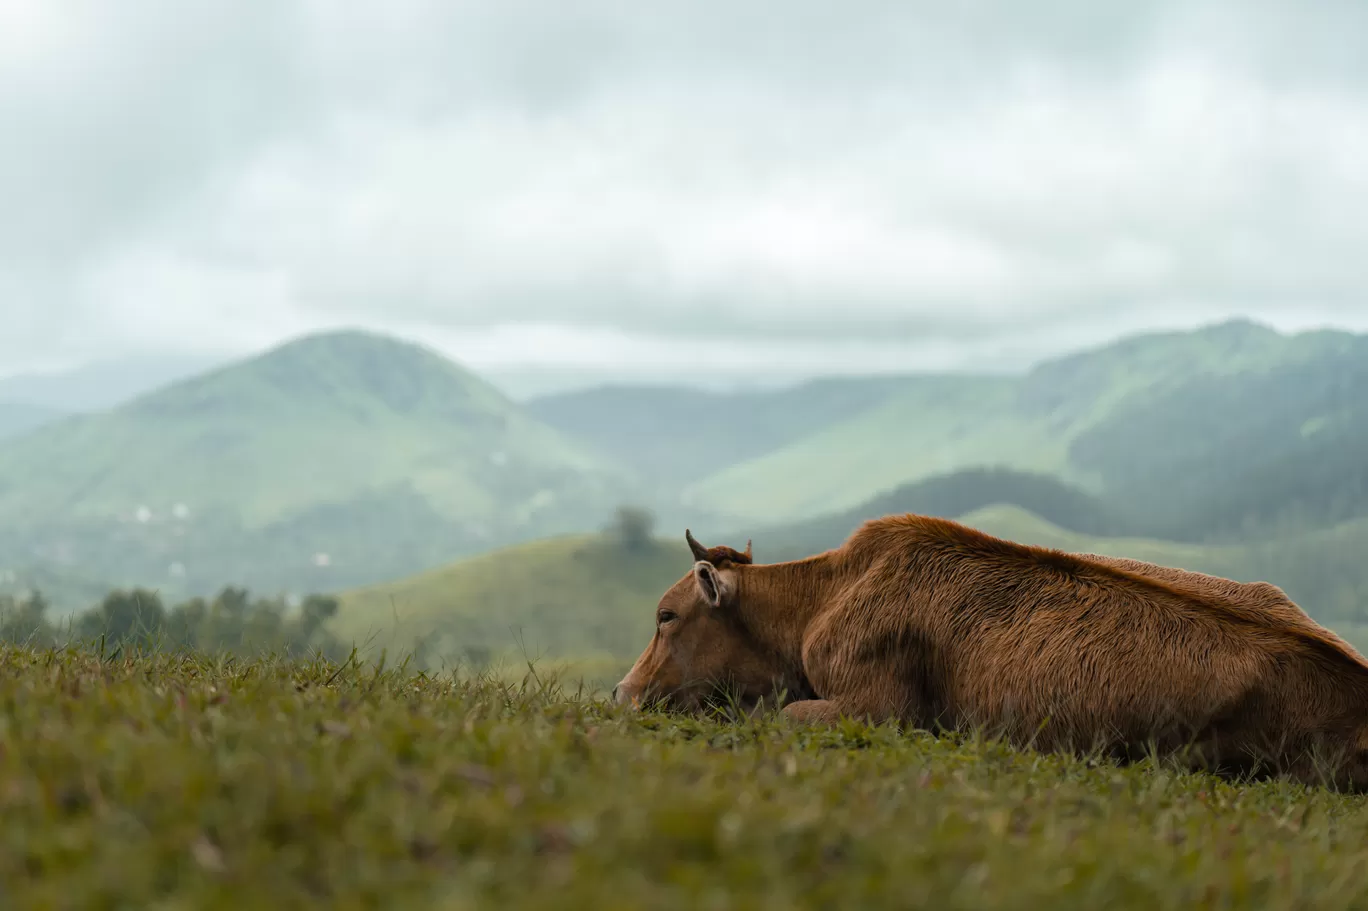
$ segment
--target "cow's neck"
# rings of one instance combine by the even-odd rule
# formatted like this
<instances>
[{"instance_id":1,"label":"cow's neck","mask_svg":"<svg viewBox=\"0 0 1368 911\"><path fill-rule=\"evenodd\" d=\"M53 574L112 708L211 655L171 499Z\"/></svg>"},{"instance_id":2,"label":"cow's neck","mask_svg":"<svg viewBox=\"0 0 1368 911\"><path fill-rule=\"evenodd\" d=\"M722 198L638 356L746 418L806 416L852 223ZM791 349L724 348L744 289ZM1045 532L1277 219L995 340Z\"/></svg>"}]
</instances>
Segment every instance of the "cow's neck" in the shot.
<instances>
[{"instance_id":1,"label":"cow's neck","mask_svg":"<svg viewBox=\"0 0 1368 911\"><path fill-rule=\"evenodd\" d=\"M741 587L738 600L743 621L760 645L783 656L796 665L801 665L801 646L807 626L828 601L840 582L835 563L825 555L798 561L748 566L739 574Z\"/></svg>"}]
</instances>

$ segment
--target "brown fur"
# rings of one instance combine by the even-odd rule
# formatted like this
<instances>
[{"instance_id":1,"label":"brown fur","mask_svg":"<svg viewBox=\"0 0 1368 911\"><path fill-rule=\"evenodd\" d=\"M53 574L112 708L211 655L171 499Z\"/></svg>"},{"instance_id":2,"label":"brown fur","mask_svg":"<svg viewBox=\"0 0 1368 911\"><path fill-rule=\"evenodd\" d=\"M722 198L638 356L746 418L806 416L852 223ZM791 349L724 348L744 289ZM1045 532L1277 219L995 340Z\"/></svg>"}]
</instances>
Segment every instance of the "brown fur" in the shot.
<instances>
[{"instance_id":1,"label":"brown fur","mask_svg":"<svg viewBox=\"0 0 1368 911\"><path fill-rule=\"evenodd\" d=\"M1331 772L1337 783L1368 790L1368 662L1342 639L1313 621L1275 585L1234 581L1143 562L1016 544L943 519L905 514L866 522L839 548L804 560L761 565L729 548L704 549L690 538L700 559L660 600L656 635L615 692L620 703L659 698L679 709L698 710L725 687L750 706L780 690L787 691L786 716L827 723L845 715L924 728L980 729L1017 743L1058 750L1099 749L1130 758L1153 746L1165 754L1190 746L1193 763L1220 771L1249 771L1254 762L1312 784Z\"/></svg>"}]
</instances>

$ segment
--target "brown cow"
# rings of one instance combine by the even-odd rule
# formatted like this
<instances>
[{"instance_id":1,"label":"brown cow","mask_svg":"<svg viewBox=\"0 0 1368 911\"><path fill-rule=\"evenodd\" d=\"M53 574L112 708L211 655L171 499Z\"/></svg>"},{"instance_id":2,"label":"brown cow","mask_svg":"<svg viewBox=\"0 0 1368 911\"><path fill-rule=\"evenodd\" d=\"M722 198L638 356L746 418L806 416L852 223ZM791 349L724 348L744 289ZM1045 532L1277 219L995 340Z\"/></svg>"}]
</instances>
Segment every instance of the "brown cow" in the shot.
<instances>
[{"instance_id":1,"label":"brown cow","mask_svg":"<svg viewBox=\"0 0 1368 911\"><path fill-rule=\"evenodd\" d=\"M1368 661L1342 639L1316 623L1272 584L1239 582L1125 559L1069 553L1006 541L946 519L907 515L868 521L836 549L797 561L763 565L728 547L704 548L686 532L697 562L659 601L655 637L614 692L618 703L660 702L675 709L699 711L725 690L749 707L783 691L785 716L824 723L847 715L929 729L978 730L1043 749L1078 751L1099 748L1123 759L1154 750L1171 756L1186 747L1191 764L1222 772L1274 771L1307 783L1326 782L1368 790Z\"/></svg>"}]
</instances>

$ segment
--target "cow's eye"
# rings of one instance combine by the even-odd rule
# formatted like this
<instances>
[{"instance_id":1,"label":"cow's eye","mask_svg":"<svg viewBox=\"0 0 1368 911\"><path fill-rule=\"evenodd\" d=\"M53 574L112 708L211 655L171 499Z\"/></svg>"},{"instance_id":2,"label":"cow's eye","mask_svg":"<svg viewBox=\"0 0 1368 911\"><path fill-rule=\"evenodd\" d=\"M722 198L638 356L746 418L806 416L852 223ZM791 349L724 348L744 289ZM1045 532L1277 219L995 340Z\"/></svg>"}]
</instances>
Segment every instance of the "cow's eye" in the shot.
<instances>
[{"instance_id":1,"label":"cow's eye","mask_svg":"<svg viewBox=\"0 0 1368 911\"><path fill-rule=\"evenodd\" d=\"M667 624L677 619L677 615L675 612L667 610L663 610L658 613L657 622L661 625Z\"/></svg>"}]
</instances>

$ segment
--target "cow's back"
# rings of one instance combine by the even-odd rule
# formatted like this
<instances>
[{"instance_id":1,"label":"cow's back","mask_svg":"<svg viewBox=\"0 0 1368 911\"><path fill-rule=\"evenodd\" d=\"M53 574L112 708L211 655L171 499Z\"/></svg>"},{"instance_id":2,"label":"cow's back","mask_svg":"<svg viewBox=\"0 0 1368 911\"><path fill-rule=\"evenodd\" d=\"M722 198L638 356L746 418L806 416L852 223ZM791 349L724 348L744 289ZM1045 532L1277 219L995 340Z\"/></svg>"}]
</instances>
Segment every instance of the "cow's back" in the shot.
<instances>
[{"instance_id":1,"label":"cow's back","mask_svg":"<svg viewBox=\"0 0 1368 911\"><path fill-rule=\"evenodd\" d=\"M1237 606L1251 617L1261 617L1274 628L1296 629L1317 637L1330 640L1336 645L1362 659L1361 654L1348 642L1315 621L1279 587L1267 582L1241 582L1218 576L1131 559L1090 553L1078 554L1084 559L1157 580L1173 587L1193 589L1204 596L1218 599Z\"/></svg>"},{"instance_id":2,"label":"cow's back","mask_svg":"<svg viewBox=\"0 0 1368 911\"><path fill-rule=\"evenodd\" d=\"M1089 739L1106 730L1125 742L1148 736L1183 738L1215 716L1239 710L1254 681L1266 678L1274 666L1273 651L1284 646L1272 636L1262 642L1206 604L1147 579L1126 576L1109 568L1042 564L1028 558L1020 563L987 561L963 603L944 605L941 632L955 646L954 678L948 689L964 720L1024 734L1050 722L1039 735L1043 741ZM957 576L972 574L972 566L960 565Z\"/></svg>"},{"instance_id":3,"label":"cow's back","mask_svg":"<svg viewBox=\"0 0 1368 911\"><path fill-rule=\"evenodd\" d=\"M868 569L850 591L848 622L835 624L866 642L918 642L920 652L888 653L889 659L905 661L907 678L929 692L939 722L990 728L1017 738L1036 736L1039 745L1071 745L1108 736L1118 741L1181 739L1251 712L1286 714L1300 700L1345 701L1320 684L1338 674L1363 691L1368 669L1354 652L1341 653L1335 637L1314 624L1272 586L1252 591L1238 583L1211 577L1200 586L1177 571L1156 567L1147 573L1117 562L1003 541L952 522L899 516L895 521L871 523L850 539ZM931 667L916 667L917 654L931 655ZM854 647L843 651L848 659L862 653Z\"/></svg>"}]
</instances>

